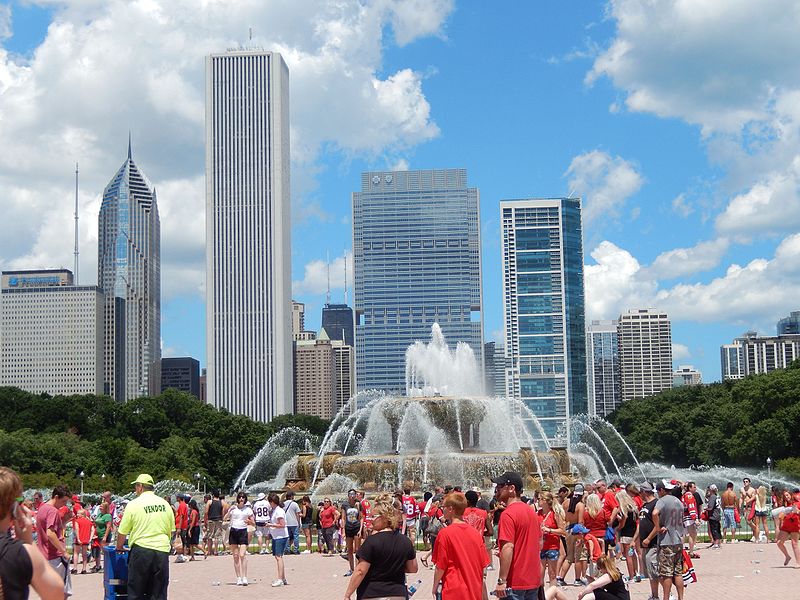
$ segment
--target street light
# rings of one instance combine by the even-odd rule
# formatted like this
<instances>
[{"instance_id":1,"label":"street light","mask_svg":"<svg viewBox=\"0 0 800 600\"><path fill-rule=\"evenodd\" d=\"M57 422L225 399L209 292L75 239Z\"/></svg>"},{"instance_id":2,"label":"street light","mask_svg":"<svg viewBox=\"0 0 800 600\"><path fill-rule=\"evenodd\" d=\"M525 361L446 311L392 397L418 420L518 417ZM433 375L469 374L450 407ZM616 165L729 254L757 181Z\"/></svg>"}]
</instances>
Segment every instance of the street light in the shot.
<instances>
[{"instance_id":1,"label":"street light","mask_svg":"<svg viewBox=\"0 0 800 600\"><path fill-rule=\"evenodd\" d=\"M81 498L81 503L83 503L84 491L84 484L85 472L82 470L79 474L79 475L81 482L81 490L80 494Z\"/></svg>"},{"instance_id":2,"label":"street light","mask_svg":"<svg viewBox=\"0 0 800 600\"><path fill-rule=\"evenodd\" d=\"M202 477L203 483L203 493L206 494L206 480L207 480L206 476L204 476Z\"/></svg>"},{"instance_id":3,"label":"street light","mask_svg":"<svg viewBox=\"0 0 800 600\"><path fill-rule=\"evenodd\" d=\"M769 456L766 460L767 467L768 471L768 478L771 478L771 472L772 460Z\"/></svg>"},{"instance_id":4,"label":"street light","mask_svg":"<svg viewBox=\"0 0 800 600\"><path fill-rule=\"evenodd\" d=\"M200 490L199 484L201 476L199 472L196 472L194 476L196 480L196 485L197 491L199 494Z\"/></svg>"}]
</instances>

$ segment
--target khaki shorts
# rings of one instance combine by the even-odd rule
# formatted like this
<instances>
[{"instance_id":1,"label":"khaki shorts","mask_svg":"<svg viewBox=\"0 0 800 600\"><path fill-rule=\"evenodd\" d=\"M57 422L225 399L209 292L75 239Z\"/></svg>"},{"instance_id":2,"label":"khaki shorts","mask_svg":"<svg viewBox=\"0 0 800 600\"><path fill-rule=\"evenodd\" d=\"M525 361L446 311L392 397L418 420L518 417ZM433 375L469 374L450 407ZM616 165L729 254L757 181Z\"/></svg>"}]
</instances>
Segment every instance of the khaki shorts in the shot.
<instances>
[{"instance_id":1,"label":"khaki shorts","mask_svg":"<svg viewBox=\"0 0 800 600\"><path fill-rule=\"evenodd\" d=\"M204 539L217 542L222 538L222 521L208 521L205 534Z\"/></svg>"},{"instance_id":2,"label":"khaki shorts","mask_svg":"<svg viewBox=\"0 0 800 600\"><path fill-rule=\"evenodd\" d=\"M666 578L681 577L683 572L683 544L673 545L659 546L657 553L657 570L659 578Z\"/></svg>"},{"instance_id":3,"label":"khaki shorts","mask_svg":"<svg viewBox=\"0 0 800 600\"><path fill-rule=\"evenodd\" d=\"M566 537L566 560L571 563L576 562L575 557L575 550L576 542L579 541L578 536L575 536L570 533L568 533Z\"/></svg>"}]
</instances>

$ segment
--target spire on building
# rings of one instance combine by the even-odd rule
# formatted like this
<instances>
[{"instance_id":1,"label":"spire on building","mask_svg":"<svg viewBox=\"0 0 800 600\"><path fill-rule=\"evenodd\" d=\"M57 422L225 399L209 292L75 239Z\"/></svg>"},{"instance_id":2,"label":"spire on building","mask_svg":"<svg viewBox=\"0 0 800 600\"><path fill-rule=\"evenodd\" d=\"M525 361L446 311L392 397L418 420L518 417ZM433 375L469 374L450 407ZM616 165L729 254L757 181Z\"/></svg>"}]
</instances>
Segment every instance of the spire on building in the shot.
<instances>
[{"instance_id":1,"label":"spire on building","mask_svg":"<svg viewBox=\"0 0 800 600\"><path fill-rule=\"evenodd\" d=\"M131 141L131 133L129 129L128 151L127 156L128 160L131 160L132 158Z\"/></svg>"}]
</instances>

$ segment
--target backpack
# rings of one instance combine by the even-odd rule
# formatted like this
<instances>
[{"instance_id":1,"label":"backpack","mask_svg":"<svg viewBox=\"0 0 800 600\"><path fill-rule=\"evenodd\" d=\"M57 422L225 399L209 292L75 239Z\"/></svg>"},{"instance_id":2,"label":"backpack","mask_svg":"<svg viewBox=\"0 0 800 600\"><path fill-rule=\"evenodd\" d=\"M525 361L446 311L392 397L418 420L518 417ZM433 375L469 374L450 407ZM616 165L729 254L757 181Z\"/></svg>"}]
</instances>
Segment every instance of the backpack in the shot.
<instances>
[{"instance_id":1,"label":"backpack","mask_svg":"<svg viewBox=\"0 0 800 600\"><path fill-rule=\"evenodd\" d=\"M445 526L440 517L441 510L437 508L437 511L430 519L426 530L429 535L433 536L438 535L439 531Z\"/></svg>"}]
</instances>

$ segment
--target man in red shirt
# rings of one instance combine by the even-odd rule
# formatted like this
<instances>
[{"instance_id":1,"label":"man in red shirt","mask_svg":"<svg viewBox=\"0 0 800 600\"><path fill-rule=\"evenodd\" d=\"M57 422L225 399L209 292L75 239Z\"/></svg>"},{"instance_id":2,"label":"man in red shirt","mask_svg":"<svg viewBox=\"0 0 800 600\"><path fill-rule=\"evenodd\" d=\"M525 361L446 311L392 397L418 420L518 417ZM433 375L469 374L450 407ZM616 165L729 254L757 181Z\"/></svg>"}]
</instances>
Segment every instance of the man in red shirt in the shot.
<instances>
[{"instance_id":1,"label":"man in red shirt","mask_svg":"<svg viewBox=\"0 0 800 600\"><path fill-rule=\"evenodd\" d=\"M402 509L403 507L405 532L410 539L413 545L416 547L416 521L419 511L416 499L411 494L410 488L405 488L401 497Z\"/></svg>"},{"instance_id":2,"label":"man in red shirt","mask_svg":"<svg viewBox=\"0 0 800 600\"><path fill-rule=\"evenodd\" d=\"M70 499L69 492L65 486L59 485L53 489L51 499L47 502L41 504L37 513L36 527L38 548L50 564L56 571L64 582L65 597L72 595L70 572L66 546L64 542L64 527L65 521L62 508L69 514L67 504Z\"/></svg>"},{"instance_id":3,"label":"man in red shirt","mask_svg":"<svg viewBox=\"0 0 800 600\"><path fill-rule=\"evenodd\" d=\"M491 517L486 510L477 508L477 503L481 496L475 490L470 490L465 493L467 505L463 518L464 522L472 526L481 535L482 540L491 539L492 527L492 522ZM492 562L490 550L491 546L485 544L490 567Z\"/></svg>"},{"instance_id":4,"label":"man in red shirt","mask_svg":"<svg viewBox=\"0 0 800 600\"><path fill-rule=\"evenodd\" d=\"M187 560L184 554L188 551L189 546L188 541L188 526L189 518L188 507L184 494L178 494L178 506L175 512L175 523L176 535L181 539L182 545L182 550L176 559L175 563L182 563Z\"/></svg>"},{"instance_id":5,"label":"man in red shirt","mask_svg":"<svg viewBox=\"0 0 800 600\"><path fill-rule=\"evenodd\" d=\"M498 546L500 550L500 564L496 590L497 597L512 600L536 600L541 582L541 567L540 556L541 534L540 520L534 509L519 500L523 490L523 482L519 473L507 472L491 481L496 484L495 498L506 506L500 517L498 528Z\"/></svg>"},{"instance_id":6,"label":"man in red shirt","mask_svg":"<svg viewBox=\"0 0 800 600\"><path fill-rule=\"evenodd\" d=\"M438 535L431 560L436 566L434 577L433 589L437 591L440 580L442 583L442 600L482 600L488 596L483 578L483 570L490 562L485 552L482 535L462 519L467 505L467 500L462 493L454 492L445 497L443 504L444 517L450 522L449 526L442 529Z\"/></svg>"}]
</instances>

